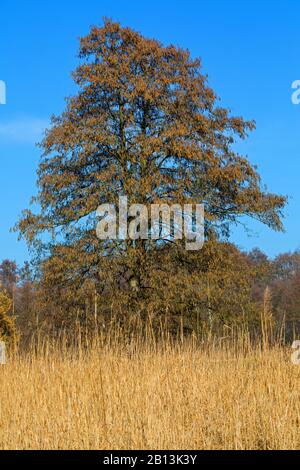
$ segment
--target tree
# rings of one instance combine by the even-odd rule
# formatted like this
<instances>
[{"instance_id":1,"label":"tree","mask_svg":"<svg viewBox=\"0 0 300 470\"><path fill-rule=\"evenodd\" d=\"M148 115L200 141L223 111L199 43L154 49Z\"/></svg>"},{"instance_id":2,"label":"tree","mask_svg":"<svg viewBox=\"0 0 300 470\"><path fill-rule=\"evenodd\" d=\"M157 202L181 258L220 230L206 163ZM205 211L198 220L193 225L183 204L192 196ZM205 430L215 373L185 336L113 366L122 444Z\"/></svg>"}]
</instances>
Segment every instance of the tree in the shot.
<instances>
[{"instance_id":1,"label":"tree","mask_svg":"<svg viewBox=\"0 0 300 470\"><path fill-rule=\"evenodd\" d=\"M182 242L173 240L150 242L143 240L132 241L102 242L95 235L95 212L99 204L106 202L117 204L119 195L126 195L129 203L141 203L149 207L154 203L204 203L206 218L205 236L208 241L229 234L229 224L238 222L240 216L250 216L276 230L282 230L282 212L286 199L262 190L259 174L247 159L234 151L233 144L238 139L244 139L254 127L254 122L230 115L229 110L217 106L217 98L201 71L200 59L191 59L189 52L171 45L166 47L156 40L145 38L140 34L107 19L102 27L93 27L88 35L80 40L80 53L81 63L73 75L79 90L77 95L68 99L67 106L61 116L54 117L41 145L43 152L38 171L38 195L34 200L41 208L35 215L30 209L25 211L16 228L36 251L44 280L48 278L51 287L81 286L85 279L93 279L97 290L102 292L101 276L115 269L119 274L114 277L116 281L133 279L140 293L146 288L142 280L145 275L149 254L161 249L164 244L182 248Z\"/></svg>"},{"instance_id":2,"label":"tree","mask_svg":"<svg viewBox=\"0 0 300 470\"><path fill-rule=\"evenodd\" d=\"M16 309L17 319L16 324L18 328L22 331L22 340L26 339L32 333L33 327L36 323L36 317L35 292L36 288L32 271L30 264L26 261L23 266L19 270L19 281L17 286L16 295Z\"/></svg>"},{"instance_id":3,"label":"tree","mask_svg":"<svg viewBox=\"0 0 300 470\"><path fill-rule=\"evenodd\" d=\"M0 284L7 292L12 301L11 309L13 314L15 313L15 294L16 286L18 278L18 270L16 262L8 259L4 259L0 265Z\"/></svg>"},{"instance_id":4,"label":"tree","mask_svg":"<svg viewBox=\"0 0 300 470\"><path fill-rule=\"evenodd\" d=\"M11 308L12 301L10 300L5 291L0 291L0 339L11 340L16 340L16 331L14 322L14 318L8 315L8 313Z\"/></svg>"}]
</instances>

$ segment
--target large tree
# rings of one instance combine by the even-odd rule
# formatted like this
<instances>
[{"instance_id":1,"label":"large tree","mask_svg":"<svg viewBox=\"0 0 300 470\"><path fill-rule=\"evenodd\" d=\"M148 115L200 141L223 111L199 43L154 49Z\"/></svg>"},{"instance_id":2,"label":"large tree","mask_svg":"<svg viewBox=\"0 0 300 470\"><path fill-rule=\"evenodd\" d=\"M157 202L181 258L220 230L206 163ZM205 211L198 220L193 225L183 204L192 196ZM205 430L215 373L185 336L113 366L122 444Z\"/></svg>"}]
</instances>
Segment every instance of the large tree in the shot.
<instances>
[{"instance_id":1,"label":"large tree","mask_svg":"<svg viewBox=\"0 0 300 470\"><path fill-rule=\"evenodd\" d=\"M233 147L236 140L245 138L255 123L231 115L229 110L219 107L216 96L202 73L199 59L192 59L188 51L171 45L166 47L156 40L146 38L129 28L123 28L117 23L107 20L103 27L93 27L88 35L80 40L80 64L72 76L79 88L77 95L68 99L65 111L59 117L54 117L41 145L43 150L38 172L38 194L34 201L40 209L36 214L29 210L25 210L18 226L21 234L36 248L40 259L44 260L44 270L56 278L56 287L69 284L81 286L85 278L94 278L99 285L103 269L109 269L116 260L120 271L118 281L126 278L126 269L146 269L143 259L150 250L162 248L160 243L104 243L97 239L95 231L96 222L95 211L101 202L117 203L120 195L127 195L129 203L142 203L147 205L164 202L189 203L203 203L205 207L206 226L205 239L215 239L228 233L229 224L238 222L239 218L246 215L258 220L276 230L282 230L281 217L286 198L263 191L258 173L245 157L236 153ZM119 265L127 265L123 273Z\"/></svg>"}]
</instances>

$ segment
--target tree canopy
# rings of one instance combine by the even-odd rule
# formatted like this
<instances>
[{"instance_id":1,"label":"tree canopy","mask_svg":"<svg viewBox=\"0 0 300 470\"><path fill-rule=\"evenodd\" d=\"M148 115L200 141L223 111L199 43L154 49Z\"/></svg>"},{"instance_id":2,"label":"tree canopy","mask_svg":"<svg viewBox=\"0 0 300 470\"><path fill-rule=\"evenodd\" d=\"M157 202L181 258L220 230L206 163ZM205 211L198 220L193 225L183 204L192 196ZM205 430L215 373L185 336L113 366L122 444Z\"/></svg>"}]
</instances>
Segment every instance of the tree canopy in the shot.
<instances>
[{"instance_id":1,"label":"tree canopy","mask_svg":"<svg viewBox=\"0 0 300 470\"><path fill-rule=\"evenodd\" d=\"M44 275L51 277L51 284L81 286L85 279L93 279L97 289L103 276L117 263L118 276L114 275L114 280L126 279L126 273L119 268L124 265L133 272L138 267L139 273L149 265L145 259L148 253L163 248L160 243L114 243L109 245L97 239L95 232L96 220L95 213L99 204L106 202L117 204L120 195L127 195L129 203L153 204L169 203L188 204L203 203L205 208L205 237L207 241L217 240L229 234L230 224L238 222L241 216L249 216L276 230L282 230L282 211L286 201L285 197L270 193L263 189L258 172L245 157L233 150L237 139L244 139L255 126L253 121L247 121L240 117L232 116L229 110L219 106L217 96L207 83L207 77L202 74L200 59L192 59L189 52L173 45L166 46L107 19L102 27L93 27L88 35L80 40L80 64L73 74L79 92L67 100L66 110L59 116L54 117L41 145L43 151L38 171L38 193L33 201L39 209L34 213L27 209L16 227L38 254Z\"/></svg>"}]
</instances>

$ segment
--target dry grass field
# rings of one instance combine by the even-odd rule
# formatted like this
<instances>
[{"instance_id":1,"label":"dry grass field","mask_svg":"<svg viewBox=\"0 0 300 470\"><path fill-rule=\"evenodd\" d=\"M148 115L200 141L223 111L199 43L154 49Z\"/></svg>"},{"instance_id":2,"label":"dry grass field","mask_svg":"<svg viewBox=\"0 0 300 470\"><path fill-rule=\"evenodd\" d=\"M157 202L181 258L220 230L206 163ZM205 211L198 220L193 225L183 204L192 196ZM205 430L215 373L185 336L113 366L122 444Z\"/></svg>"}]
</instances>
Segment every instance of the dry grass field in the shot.
<instances>
[{"instance_id":1,"label":"dry grass field","mask_svg":"<svg viewBox=\"0 0 300 470\"><path fill-rule=\"evenodd\" d=\"M70 352L63 348L39 347L37 353L13 354L6 365L1 365L0 410L0 449L279 449L300 449L300 366L293 365L290 360L291 351L277 348L263 352L259 349L238 352L238 348L209 346L198 349L191 344L176 346L147 347L137 344L129 346L116 345L107 347L93 345L87 351Z\"/></svg>"}]
</instances>

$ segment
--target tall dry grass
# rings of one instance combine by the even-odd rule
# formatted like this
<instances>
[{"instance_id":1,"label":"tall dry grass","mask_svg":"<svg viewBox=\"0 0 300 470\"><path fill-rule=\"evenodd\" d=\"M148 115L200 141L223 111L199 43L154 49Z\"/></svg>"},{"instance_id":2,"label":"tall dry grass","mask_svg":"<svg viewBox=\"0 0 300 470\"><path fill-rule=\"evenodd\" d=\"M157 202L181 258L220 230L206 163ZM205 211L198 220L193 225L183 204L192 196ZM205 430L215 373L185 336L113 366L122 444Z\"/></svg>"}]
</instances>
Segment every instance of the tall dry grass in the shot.
<instances>
[{"instance_id":1,"label":"tall dry grass","mask_svg":"<svg viewBox=\"0 0 300 470\"><path fill-rule=\"evenodd\" d=\"M264 347L252 348L244 339L240 342L198 344L193 341L175 345L168 341L157 344L148 340L146 344L136 341L125 343L121 341L111 341L105 344L99 341L74 348L68 348L63 344L40 343L28 353L11 352L9 362L0 368L0 449L286 449L300 449L300 367L294 366L290 360L291 351L276 347L268 350Z\"/></svg>"}]
</instances>

